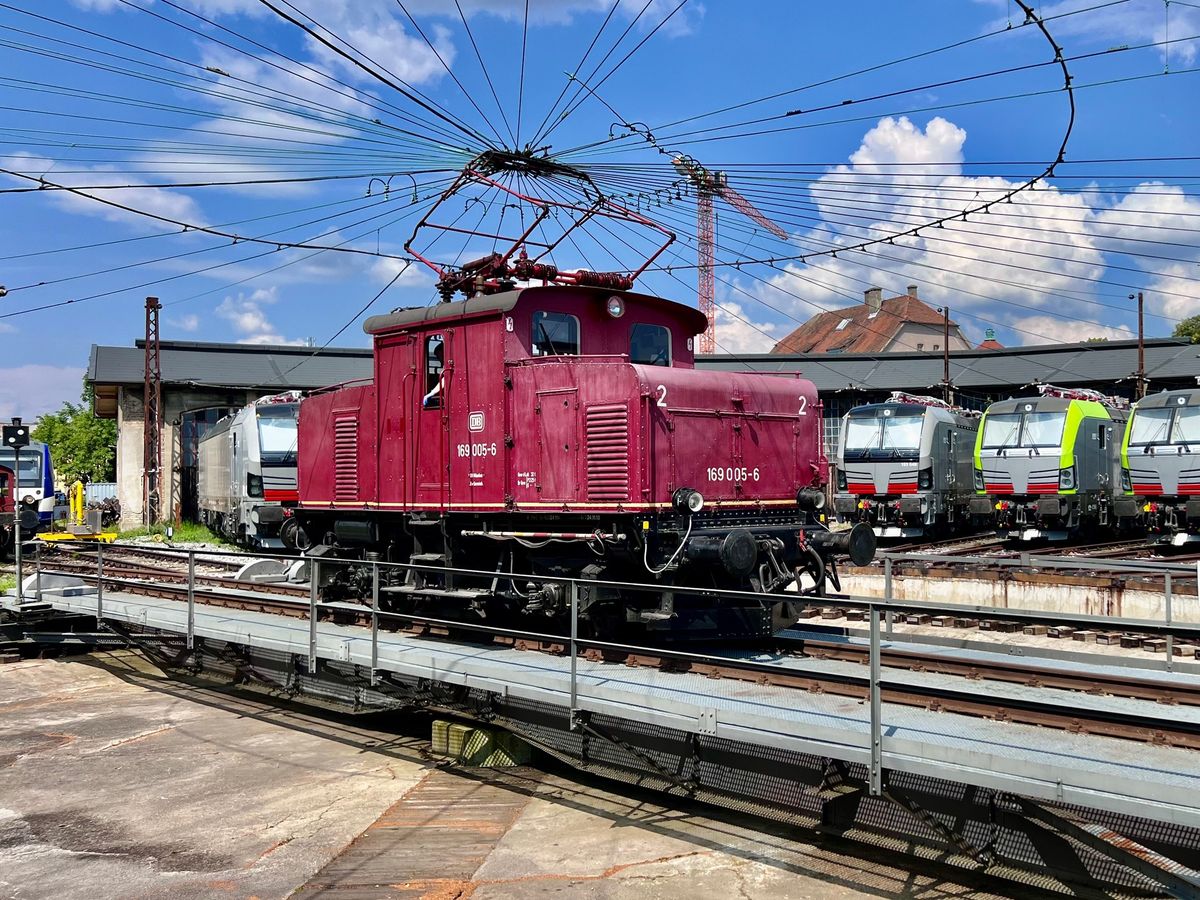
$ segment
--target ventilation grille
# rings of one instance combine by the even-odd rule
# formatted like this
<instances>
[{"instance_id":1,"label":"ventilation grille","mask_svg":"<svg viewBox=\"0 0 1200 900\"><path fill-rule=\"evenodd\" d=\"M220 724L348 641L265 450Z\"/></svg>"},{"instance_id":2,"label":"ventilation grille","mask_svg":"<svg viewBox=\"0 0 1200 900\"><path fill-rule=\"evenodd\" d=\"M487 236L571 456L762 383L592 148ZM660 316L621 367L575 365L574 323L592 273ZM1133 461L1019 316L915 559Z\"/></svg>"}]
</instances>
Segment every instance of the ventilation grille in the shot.
<instances>
[{"instance_id":1,"label":"ventilation grille","mask_svg":"<svg viewBox=\"0 0 1200 900\"><path fill-rule=\"evenodd\" d=\"M357 440L358 420L356 415L339 415L334 418L334 497L335 501L354 501L358 499L358 471Z\"/></svg>"},{"instance_id":2,"label":"ventilation grille","mask_svg":"<svg viewBox=\"0 0 1200 900\"><path fill-rule=\"evenodd\" d=\"M606 500L625 501L629 499L629 473L628 469L629 441L628 407L624 404L590 407L586 413L587 496L589 500Z\"/></svg>"}]
</instances>

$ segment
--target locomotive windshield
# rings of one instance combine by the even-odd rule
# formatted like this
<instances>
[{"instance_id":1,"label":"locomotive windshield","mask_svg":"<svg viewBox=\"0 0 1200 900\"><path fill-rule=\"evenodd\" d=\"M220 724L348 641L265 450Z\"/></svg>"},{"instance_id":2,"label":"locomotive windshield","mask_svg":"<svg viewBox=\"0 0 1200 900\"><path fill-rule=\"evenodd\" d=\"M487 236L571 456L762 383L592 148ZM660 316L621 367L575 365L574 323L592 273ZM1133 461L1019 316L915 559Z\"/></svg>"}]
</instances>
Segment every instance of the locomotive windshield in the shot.
<instances>
[{"instance_id":1,"label":"locomotive windshield","mask_svg":"<svg viewBox=\"0 0 1200 900\"><path fill-rule=\"evenodd\" d=\"M1181 408L1156 408L1142 409L1135 412L1130 434L1129 446L1168 445L1166 444L1187 445L1200 442L1200 407L1183 407Z\"/></svg>"},{"instance_id":2,"label":"locomotive windshield","mask_svg":"<svg viewBox=\"0 0 1200 900\"><path fill-rule=\"evenodd\" d=\"M39 448L27 448L22 452L20 462L19 484L21 487L36 488L42 488L41 458ZM14 466L14 459L15 451L11 448L0 448L0 465L12 470Z\"/></svg>"},{"instance_id":3,"label":"locomotive windshield","mask_svg":"<svg viewBox=\"0 0 1200 900\"><path fill-rule=\"evenodd\" d=\"M981 447L988 449L1023 447L1028 448L1058 447L1061 443L1066 420L1066 411L1053 412L1040 412L987 415L985 422Z\"/></svg>"},{"instance_id":4,"label":"locomotive windshield","mask_svg":"<svg viewBox=\"0 0 1200 900\"><path fill-rule=\"evenodd\" d=\"M900 452L915 452L919 450L924 413L923 409L888 408L880 410L873 410L864 414L851 414L847 424L845 446L847 453L860 456L875 455L870 451L883 451L882 456L892 456Z\"/></svg>"},{"instance_id":5,"label":"locomotive windshield","mask_svg":"<svg viewBox=\"0 0 1200 900\"><path fill-rule=\"evenodd\" d=\"M275 406L268 406L260 408L257 415L260 447L260 460L263 465L295 465L297 452L297 416L298 406L294 404L282 404Z\"/></svg>"},{"instance_id":6,"label":"locomotive windshield","mask_svg":"<svg viewBox=\"0 0 1200 900\"><path fill-rule=\"evenodd\" d=\"M534 356L575 355L580 354L579 320L574 316L566 313L538 311L532 315L532 351Z\"/></svg>"},{"instance_id":7,"label":"locomotive windshield","mask_svg":"<svg viewBox=\"0 0 1200 900\"><path fill-rule=\"evenodd\" d=\"M670 330L664 326L642 323L637 323L632 326L630 344L630 362L637 364L660 366L670 366Z\"/></svg>"}]
</instances>

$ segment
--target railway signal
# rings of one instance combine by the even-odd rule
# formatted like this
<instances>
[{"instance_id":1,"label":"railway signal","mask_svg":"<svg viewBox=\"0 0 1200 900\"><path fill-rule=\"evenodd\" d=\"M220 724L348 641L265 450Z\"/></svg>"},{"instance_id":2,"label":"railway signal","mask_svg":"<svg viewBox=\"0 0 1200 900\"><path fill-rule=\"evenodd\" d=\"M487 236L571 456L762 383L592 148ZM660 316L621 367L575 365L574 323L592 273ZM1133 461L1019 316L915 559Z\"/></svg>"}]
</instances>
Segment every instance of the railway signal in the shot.
<instances>
[{"instance_id":1,"label":"railway signal","mask_svg":"<svg viewBox=\"0 0 1200 900\"><path fill-rule=\"evenodd\" d=\"M708 327L701 337L699 354L711 354L715 352L715 292L714 271L715 249L715 221L714 198L720 197L744 215L780 239L787 239L788 235L782 228L770 220L749 201L728 185L727 173L706 169L690 156L679 154L672 159L674 167L692 183L697 193L697 246L699 261L698 290L699 308L708 320Z\"/></svg>"},{"instance_id":2,"label":"railway signal","mask_svg":"<svg viewBox=\"0 0 1200 900\"><path fill-rule=\"evenodd\" d=\"M11 424L0 427L0 442L6 447L12 447L14 454L13 519L14 557L16 581L17 601L18 606L23 603L22 546L20 496L20 454L21 448L30 446L30 434L28 426L23 425L21 417L13 417Z\"/></svg>"}]
</instances>

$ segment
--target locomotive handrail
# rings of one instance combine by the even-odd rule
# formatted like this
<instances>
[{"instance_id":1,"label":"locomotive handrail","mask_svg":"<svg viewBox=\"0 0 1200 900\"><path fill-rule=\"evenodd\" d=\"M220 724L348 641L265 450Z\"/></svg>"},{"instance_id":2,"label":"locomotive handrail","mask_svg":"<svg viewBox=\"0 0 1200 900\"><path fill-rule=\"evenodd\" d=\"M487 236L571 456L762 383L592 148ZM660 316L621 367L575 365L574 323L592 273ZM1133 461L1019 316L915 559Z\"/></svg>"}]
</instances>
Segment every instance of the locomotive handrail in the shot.
<instances>
[{"instance_id":1,"label":"locomotive handrail","mask_svg":"<svg viewBox=\"0 0 1200 900\"><path fill-rule=\"evenodd\" d=\"M371 384L374 380L374 376L371 376L344 381L336 384L304 390L305 396L313 396L341 389L347 387L360 384Z\"/></svg>"}]
</instances>

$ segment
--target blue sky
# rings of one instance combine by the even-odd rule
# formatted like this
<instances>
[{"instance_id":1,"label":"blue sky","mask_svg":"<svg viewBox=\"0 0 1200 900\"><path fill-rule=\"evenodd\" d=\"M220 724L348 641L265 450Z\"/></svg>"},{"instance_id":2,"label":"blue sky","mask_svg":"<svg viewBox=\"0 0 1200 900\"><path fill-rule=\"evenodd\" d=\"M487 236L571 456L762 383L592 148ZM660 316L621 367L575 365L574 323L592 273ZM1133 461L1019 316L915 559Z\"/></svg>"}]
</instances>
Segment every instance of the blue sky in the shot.
<instances>
[{"instance_id":1,"label":"blue sky","mask_svg":"<svg viewBox=\"0 0 1200 900\"><path fill-rule=\"evenodd\" d=\"M141 211L144 216L62 190L0 194L0 385L0 417L36 415L75 397L91 343L129 344L142 332L144 296L161 296L165 339L323 344L347 324L336 344L367 344L354 315L390 283L370 311L433 301L433 274L399 259L418 219L482 145L475 131L503 146L530 140L565 87L570 113L537 146L594 177L606 194L678 232L678 239L638 284L644 290L695 303L695 206L668 161L679 151L716 170L789 234L782 242L718 201L717 341L728 352L762 352L815 311L851 305L873 284L895 294L914 282L931 304L947 303L973 339L993 327L1004 343L1042 343L1131 334L1130 291L1148 291L1148 333L1165 335L1179 318L1200 312L1200 160L1164 160L1198 153L1198 42L1200 7L1157 0L1074 0L1037 6L1067 60L1076 90L1076 120L1058 177L1002 206L912 238L832 257L828 250L891 234L1001 196L1054 160L1067 123L1067 98L1047 39L1007 0L840 4L688 2L621 0L583 67L578 63L612 8L611 0L531 0L527 31L522 0L460 0L470 35L452 1L292 0L411 96L379 81L255 0L17 0L16 11L0 10L0 169L0 189L28 188L30 175ZM631 268L654 246L652 229L613 221L576 232L552 257L560 267ZM478 184L436 209L434 220L509 233L524 213ZM491 243L424 231L414 245L444 264L490 251ZM364 252L279 247L185 230L168 222L210 227L223 233ZM579 183L511 181L544 199L579 198ZM229 181L240 184L191 188L146 185ZM456 125L413 102L417 91ZM802 262L750 263L817 253ZM560 210L542 228L566 227Z\"/></svg>"}]
</instances>

